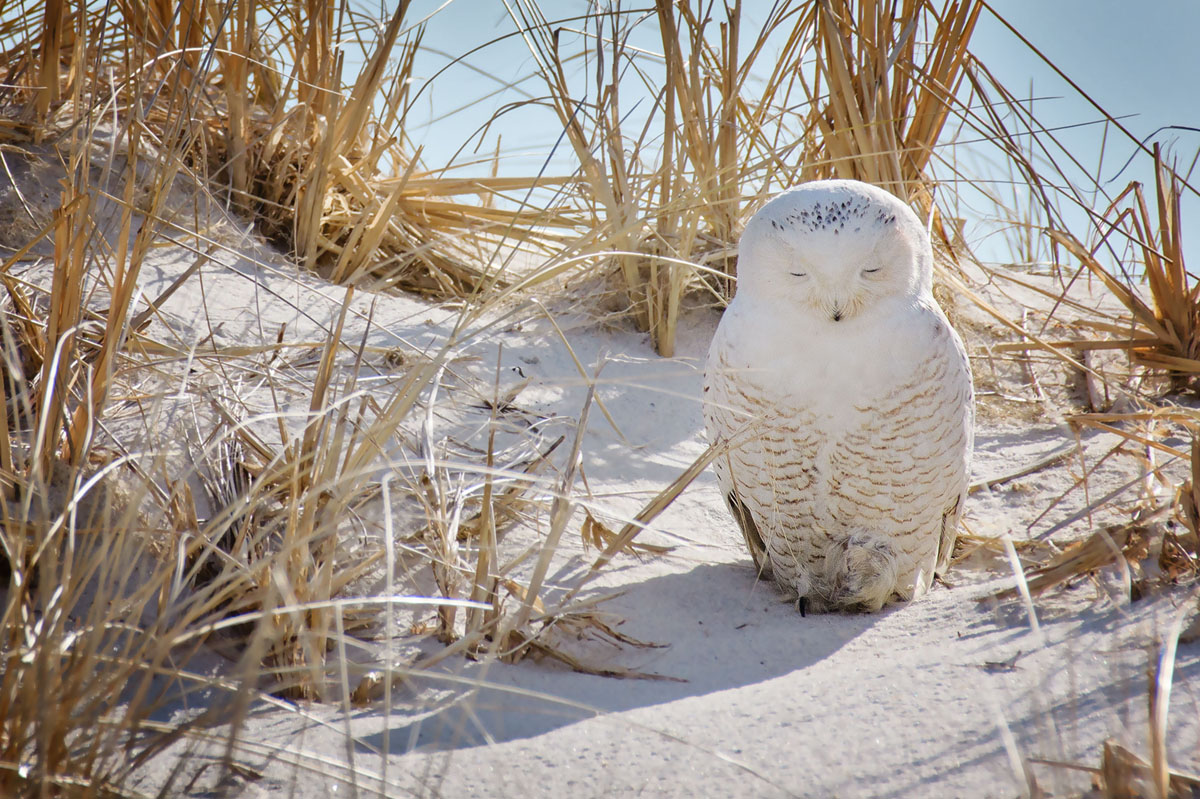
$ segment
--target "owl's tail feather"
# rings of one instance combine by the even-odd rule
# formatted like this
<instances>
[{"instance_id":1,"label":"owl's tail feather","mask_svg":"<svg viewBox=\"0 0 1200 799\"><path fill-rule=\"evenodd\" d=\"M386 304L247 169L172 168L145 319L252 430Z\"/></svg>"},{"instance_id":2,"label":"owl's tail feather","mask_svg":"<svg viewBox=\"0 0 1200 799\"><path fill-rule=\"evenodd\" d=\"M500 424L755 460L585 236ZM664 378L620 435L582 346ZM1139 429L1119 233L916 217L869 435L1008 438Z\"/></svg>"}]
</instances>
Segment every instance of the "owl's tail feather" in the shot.
<instances>
[{"instance_id":1,"label":"owl's tail feather","mask_svg":"<svg viewBox=\"0 0 1200 799\"><path fill-rule=\"evenodd\" d=\"M824 572L820 581L821 593L831 609L840 610L873 612L879 610L896 591L899 571L895 554L886 539L866 531L855 531L838 541L833 542L825 552Z\"/></svg>"},{"instance_id":2,"label":"owl's tail feather","mask_svg":"<svg viewBox=\"0 0 1200 799\"><path fill-rule=\"evenodd\" d=\"M772 571L766 547L760 534L756 523L750 511L741 501L735 491L729 491L726 496L726 502L733 516L743 533L744 538L760 578L769 580L772 576Z\"/></svg>"}]
</instances>

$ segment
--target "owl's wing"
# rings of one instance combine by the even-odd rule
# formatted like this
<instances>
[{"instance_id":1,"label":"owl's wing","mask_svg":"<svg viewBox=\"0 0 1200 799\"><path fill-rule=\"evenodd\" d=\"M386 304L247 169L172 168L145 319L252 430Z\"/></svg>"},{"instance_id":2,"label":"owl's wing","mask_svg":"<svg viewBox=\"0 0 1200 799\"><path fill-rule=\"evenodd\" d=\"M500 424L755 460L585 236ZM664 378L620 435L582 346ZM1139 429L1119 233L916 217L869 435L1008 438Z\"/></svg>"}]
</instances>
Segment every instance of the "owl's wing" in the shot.
<instances>
[{"instance_id":1,"label":"owl's wing","mask_svg":"<svg viewBox=\"0 0 1200 799\"><path fill-rule=\"evenodd\" d=\"M970 470L969 465L973 448L974 407L973 384L969 358L962 340L952 328L941 309L934 307L934 312L947 335L941 337L941 357L954 367L949 373L946 387L952 392L957 385L966 419L966 460L965 466L958 478L955 493L945 507L942 516L935 570L935 574L940 576L948 569L957 538L959 523L964 509Z\"/></svg>"},{"instance_id":2,"label":"owl's wing","mask_svg":"<svg viewBox=\"0 0 1200 799\"><path fill-rule=\"evenodd\" d=\"M941 577L949 567L958 533L958 524L961 516L962 496L958 496L948 508L943 512L939 544L935 569L935 575Z\"/></svg>"},{"instance_id":3,"label":"owl's wing","mask_svg":"<svg viewBox=\"0 0 1200 799\"><path fill-rule=\"evenodd\" d=\"M735 490L730 490L725 494L725 499L733 517L738 523L760 578L765 579L770 579L772 575L771 568L765 545L752 514L739 498Z\"/></svg>"},{"instance_id":4,"label":"owl's wing","mask_svg":"<svg viewBox=\"0 0 1200 799\"><path fill-rule=\"evenodd\" d=\"M710 439L714 441L730 438L740 432L735 419L737 415L731 402L729 367L725 355L725 319L712 342L704 378L704 389L705 398L703 410ZM719 487L733 518L738 524L759 576L768 580L772 575L767 549L752 511L739 495L730 455L727 451L723 457L718 457L713 466ZM744 393L739 398L746 400Z\"/></svg>"}]
</instances>

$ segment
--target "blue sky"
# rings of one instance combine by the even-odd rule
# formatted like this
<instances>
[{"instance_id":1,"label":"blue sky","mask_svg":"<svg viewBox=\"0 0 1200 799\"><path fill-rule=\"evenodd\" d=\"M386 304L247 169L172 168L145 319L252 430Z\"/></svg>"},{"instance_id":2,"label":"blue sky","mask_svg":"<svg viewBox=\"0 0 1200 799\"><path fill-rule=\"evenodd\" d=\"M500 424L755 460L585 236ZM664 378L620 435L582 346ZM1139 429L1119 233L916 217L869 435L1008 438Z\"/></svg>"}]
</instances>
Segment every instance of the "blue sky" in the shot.
<instances>
[{"instance_id":1,"label":"blue sky","mask_svg":"<svg viewBox=\"0 0 1200 799\"><path fill-rule=\"evenodd\" d=\"M1200 50L1195 43L1200 32L1200 4L1194 0L1154 0L1138 4L1113 0L1005 0L995 5L1024 35L1114 115L1136 114L1129 124L1135 132L1148 134L1158 126L1174 124L1200 127ZM1048 75L1030 56L1012 43L1012 37L986 15L972 43L979 59L1003 69L1014 85ZM1193 150L1200 142L1200 134L1170 134L1164 140L1177 137L1183 147Z\"/></svg>"},{"instance_id":2,"label":"blue sky","mask_svg":"<svg viewBox=\"0 0 1200 799\"><path fill-rule=\"evenodd\" d=\"M1156 129L1172 125L1200 129L1200 49L1195 44L1200 31L1200 4L1194 0L1156 0L1142 4L1097 0L1007 0L1000 5L1008 20L1090 95L1140 139L1152 135ZM980 60L993 66L1013 88L1034 82L1035 94L1040 86L1061 97L1038 104L1056 124L1071 124L1094 118L1096 112L1064 90L1065 86L1029 52L1014 42L1012 35L986 15L971 45ZM1152 137L1183 162L1189 162L1200 146L1200 131L1163 130ZM1110 156L1119 159L1103 172L1106 180L1113 177L1135 148L1115 139ZM1089 132L1081 141L1095 137Z\"/></svg>"},{"instance_id":3,"label":"blue sky","mask_svg":"<svg viewBox=\"0 0 1200 799\"><path fill-rule=\"evenodd\" d=\"M1200 34L1200 3L1195 0L1160 0L1138 5L1110 0L993 0L999 11L1138 139L1166 125L1200 128L1200 48L1194 43ZM423 89L409 119L408 135L423 148L427 166L443 165L502 104L545 93L539 80L526 80L534 65L525 44L516 37L486 47L462 64L451 67ZM1058 133L1074 155L1091 168L1100 163L1104 126L1092 124L1101 117L985 9L971 43L972 51L1017 95L1038 97L1034 109L1047 126L1079 126ZM423 45L430 50L418 63L417 88L448 62L448 54L458 55L514 29L500 0L413 0L408 19L415 21L441 7L429 22ZM510 174L531 174L547 159L561 131L552 113L527 106L509 113L491 129L482 151L490 155L500 134L506 159L500 169ZM1115 131L1109 129L1100 172L1105 189L1111 196L1132 180L1153 181L1148 158L1140 156L1126 169L1121 168L1137 147ZM1200 133L1166 129L1153 137L1186 168L1200 147ZM568 16L572 9L587 8L583 2L542 2L539 7L546 16ZM770 4L766 2L744 2L745 29L752 29ZM564 149L561 158L551 160L551 172L565 170L572 160ZM1200 210L1191 200L1185 207L1185 221ZM1200 173L1192 183L1200 187Z\"/></svg>"}]
</instances>

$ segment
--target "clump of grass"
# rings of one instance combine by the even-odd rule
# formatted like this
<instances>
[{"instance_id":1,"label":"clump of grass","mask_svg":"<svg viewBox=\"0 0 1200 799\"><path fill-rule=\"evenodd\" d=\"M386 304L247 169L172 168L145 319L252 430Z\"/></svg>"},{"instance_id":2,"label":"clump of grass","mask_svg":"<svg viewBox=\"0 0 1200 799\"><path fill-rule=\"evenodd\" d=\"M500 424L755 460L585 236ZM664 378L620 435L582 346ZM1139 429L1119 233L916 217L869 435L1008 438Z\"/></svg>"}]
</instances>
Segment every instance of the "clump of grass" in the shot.
<instances>
[{"instance_id":1,"label":"clump of grass","mask_svg":"<svg viewBox=\"0 0 1200 799\"><path fill-rule=\"evenodd\" d=\"M536 2L516 3L513 10L580 167L583 212L591 217L586 234L571 246L578 253L610 250L633 316L663 355L672 355L682 299L701 275L720 299L731 297L736 270L736 242L747 214L773 192L802 180L849 176L882 185L932 213L929 168L967 68L969 40L982 5L974 2L935 4L921 0L900 4L834 2L778 4L746 44L741 4L725 4L718 14L701 13L688 4L663 1L654 4L661 54L650 54L630 41L647 19L616 9L588 18L594 30L580 31L581 50L567 51L561 31L542 16ZM583 96L566 67L582 54L600 66L594 96ZM646 86L632 101L622 92L623 76L635 71ZM653 101L652 109L633 126L629 109L645 100L644 93Z\"/></svg>"},{"instance_id":2,"label":"clump of grass","mask_svg":"<svg viewBox=\"0 0 1200 799\"><path fill-rule=\"evenodd\" d=\"M228 380L224 366L237 357L204 343L180 349L148 338L141 330L158 308L137 309L140 270L164 231L180 224L166 208L177 177L208 161L215 120L237 126L237 112L208 105L211 57L218 54L234 77L262 54L252 39L251 4L193 4L175 9L130 5L114 20L65 3L49 3L38 40L6 50L7 65L18 72L36 61L42 85L8 92L20 123L3 127L9 140L58 138L48 151L66 161L63 201L40 235L55 242L46 286L12 277L11 269L33 247L30 241L1 267L4 371L0 389L0 483L3 487L0 563L0 794L118 795L153 753L229 709L218 699L201 718L171 726L149 721L155 711L198 688L216 688L232 705L233 732L261 690L320 700L348 694L364 670L347 661L364 608L462 606L475 611L468 633L490 630L507 590L538 611L507 627L547 651L554 647L526 628L553 617L557 610L507 575L492 545L481 565L470 560L478 548L415 549L425 566L443 575L471 574L465 593L445 579L443 596L423 600L388 576L388 595L348 599L342 592L370 566L387 559L384 550L349 558L339 545L348 519L389 485L379 474L399 469L393 440L419 409L435 404L435 387L452 353L472 334L455 335L437 355L418 359L381 401L356 383L367 345L348 346L341 335L354 292L350 290L321 350L300 430L290 430L279 409L279 441L264 440L216 397L214 433L194 435L228 481L215 480L207 518L197 510L188 476L164 461L170 449L156 436L132 449L105 430L104 417L137 376L151 373L168 384L156 398L131 391L154 429L154 404L180 397L187 380ZM492 450L481 470L497 491L483 496L478 527L485 539L513 516L537 478L495 473ZM364 202L379 202L370 224L346 234L364 258L374 258L411 184L398 183L385 195L373 183L353 183ZM238 633L232 679L216 683L187 673L188 659L201 645L231 631ZM234 200L266 201L254 191L254 170L237 166L252 156L227 129ZM360 120L343 108L344 152L301 153L309 170L341 165L358 144ZM430 506L429 523L456 542L460 505L442 496ZM116 95L107 93L108 77L82 68L114 54L126 59ZM216 246L191 219L199 260L166 293L193 280ZM106 102L120 106L107 153L97 150L99 113ZM38 7L8 18L8 34L37 28ZM364 260L347 257L334 263L335 278L358 280ZM273 92L269 68L243 96L258 99ZM447 486L431 445L425 484ZM326 202L308 197L309 223L325 225ZM337 190L306 176L327 198L358 178L339 173ZM442 612L447 641L463 634L452 613ZM156 362L162 355L187 366L179 373ZM99 161L124 167L94 177ZM298 71L323 60L310 53L299 61ZM99 205L117 208L115 221L95 212ZM316 235L317 260L328 248Z\"/></svg>"},{"instance_id":3,"label":"clump of grass","mask_svg":"<svg viewBox=\"0 0 1200 799\"><path fill-rule=\"evenodd\" d=\"M806 122L819 133L802 157L804 179L835 177L857 179L884 187L906 200L915 201L928 213L932 211L928 171L948 118L959 103L958 92L969 65L969 42L983 5L972 2L933 3L914 0L899 3L837 1L816 3L811 33L818 52L812 80L802 84L811 107Z\"/></svg>"},{"instance_id":4,"label":"clump of grass","mask_svg":"<svg viewBox=\"0 0 1200 799\"><path fill-rule=\"evenodd\" d=\"M15 437L33 430L35 438L18 451L1 435L0 458L13 483L48 481L63 462L72 470L86 462L111 391L117 354L127 341L139 270L162 222L163 204L177 175L205 173L269 232L289 240L299 258L337 281L401 285L441 296L504 286L496 273L473 265L493 241L529 241L553 213L450 204L433 198L492 191L487 182L426 178L387 125L402 126L419 27L411 30L394 74L388 75L388 59L406 29L404 5L389 19L346 101L338 48L357 28L325 4L198 3L175 7L132 2L110 16L57 0L14 9L0 32L16 43L2 54L10 72L36 75L33 85L10 85L6 98L19 124L4 128L12 140L71 132L69 193L47 234L56 240L47 324L39 325L23 284L3 276L16 317L7 329L10 354L9 390L34 377L23 402L10 395ZM180 552L190 579L203 575L192 626L207 614L240 614L239 624L255 622L248 662L268 663L279 678L276 689L298 696L323 698L338 594L370 563L347 564L337 553L339 526L353 507L379 492L378 469L394 465L383 444L433 395L450 353L471 335L456 333L439 354L414 366L382 407L356 387L365 341L342 379L334 379L350 292L324 346L311 388L307 420L297 435L280 422L278 445L255 437L218 401L219 435L202 437L221 465L243 476L214 490L215 511L201 521L187 486L175 479L160 487L139 471L145 489L188 542ZM454 598L465 581L476 605L489 600L498 616L500 586L512 581L499 569L493 535L537 480L506 476L499 487L489 446L482 507L472 525L484 546L458 548L460 505L447 500L443 468L431 455L438 444L429 440L420 483L433 545L426 552L444 596ZM98 112L113 106L128 168L113 193L88 183ZM79 328L94 312L86 288L101 262L107 300L98 349L83 351ZM88 215L98 195L118 204L122 217L111 253ZM28 546L5 539L14 579L23 580ZM520 592L524 627L539 600L537 587ZM445 609L439 634L448 641L458 637L454 610ZM290 68L271 59L279 43L290 49ZM565 525L573 503L562 498L555 524ZM449 234L457 218L472 234L469 240ZM494 187L525 188L534 181L495 180ZM478 635L485 619L475 612L468 631ZM150 168L151 183L139 179L139 158ZM464 551L484 554L477 564L463 558Z\"/></svg>"},{"instance_id":5,"label":"clump of grass","mask_svg":"<svg viewBox=\"0 0 1200 799\"><path fill-rule=\"evenodd\" d=\"M1175 172L1163 162L1157 144L1154 151L1156 214L1150 214L1140 183L1131 183L1116 199L1105 213L1103 236L1095 247L1087 248L1072 235L1052 230L1051 235L1086 266L1128 310L1134 326L1126 333L1128 349L1137 363L1168 374L1174 390L1192 389L1200 368L1200 287L1187 272L1183 253L1180 181ZM1120 275L1104 266L1096 255L1113 234L1123 235L1139 252L1140 257L1131 269L1120 263ZM1134 276L1144 279L1150 294L1149 301L1145 300Z\"/></svg>"},{"instance_id":6,"label":"clump of grass","mask_svg":"<svg viewBox=\"0 0 1200 799\"><path fill-rule=\"evenodd\" d=\"M520 2L513 7L514 22L523 33L580 169L585 235L569 245L568 253L612 252L632 314L640 327L649 331L659 352L671 356L682 299L696 272L690 262L714 270L717 277L734 274L734 245L746 191L757 194L756 180L777 170L778 161L765 160L765 168L746 165L749 150L767 151L773 143L759 127L742 124L746 117L759 119L771 113L767 102L759 104L746 92L750 65L771 33L782 28L794 14L786 9L772 15L759 43L744 61L739 58L741 6L726 6L721 24L683 4L657 2L655 17L663 50L661 62L646 65L647 53L630 43L639 25L650 24L616 8L587 19L594 31L581 32L582 53L564 51L564 39L533 2ZM647 81L654 109L629 133L627 112L644 98L627 99L622 90L624 76L634 71ZM601 82L594 98L582 99L565 66L582 54L605 68L594 76ZM783 57L777 80L791 80L787 67L800 54L795 46Z\"/></svg>"},{"instance_id":7,"label":"clump of grass","mask_svg":"<svg viewBox=\"0 0 1200 799\"><path fill-rule=\"evenodd\" d=\"M79 125L64 142L65 175L61 203L44 232L55 240L49 286L40 289L10 275L20 251L0 267L8 300L0 311L3 352L0 412L0 471L3 475L0 538L4 583L0 588L0 793L7 795L116 796L155 739L145 737L147 718L164 702L160 675L171 673L186 622L161 613L164 588L173 582L171 560L152 558L144 505L149 487L129 478L135 457L99 443L101 421L114 393L114 374L125 357L137 277L157 228L130 200L136 187L144 188L151 217L160 206L172 180L179 152L169 149L146 155L135 132L125 131L128 158L122 173L102 172L93 184L91 164L93 128ZM94 209L111 185L124 183L126 196L111 231ZM149 185L137 177L137 163L142 158L155 164ZM83 80L70 84L70 102L83 107ZM77 49L85 48L87 28L75 32ZM53 106L37 101L33 107L40 119ZM97 311L97 294L108 302Z\"/></svg>"},{"instance_id":8,"label":"clump of grass","mask_svg":"<svg viewBox=\"0 0 1200 799\"><path fill-rule=\"evenodd\" d=\"M453 199L460 195L494 197L556 181L552 178L457 179L425 171L403 134L415 55L423 29L406 21L407 4L401 4L375 39L353 15L322 2L206 1L176 5L137 1L119 4L111 14L90 12L86 4L52 0L44 5L24 2L7 12L0 33L11 45L0 53L6 74L35 76L32 85L13 84L4 97L17 124L0 129L11 140L40 139L71 124L77 115L101 113L108 107L137 108L140 123L154 139L173 128L185 130L184 163L225 188L233 205L252 217L268 235L335 282L393 286L438 297L465 296L504 284L502 264L480 265L480 253L544 246L540 229L571 224L552 211ZM361 49L364 66L351 85L342 82L347 48ZM184 117L170 115L168 108L187 109Z\"/></svg>"}]
</instances>

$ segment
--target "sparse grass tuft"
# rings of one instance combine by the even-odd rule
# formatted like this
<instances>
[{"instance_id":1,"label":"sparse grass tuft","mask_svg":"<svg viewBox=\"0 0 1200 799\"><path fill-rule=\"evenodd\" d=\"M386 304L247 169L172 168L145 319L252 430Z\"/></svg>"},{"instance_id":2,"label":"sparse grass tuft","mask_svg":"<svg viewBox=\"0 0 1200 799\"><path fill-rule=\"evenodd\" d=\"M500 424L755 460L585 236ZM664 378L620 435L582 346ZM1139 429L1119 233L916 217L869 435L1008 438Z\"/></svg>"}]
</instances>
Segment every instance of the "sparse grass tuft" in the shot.
<instances>
[{"instance_id":1,"label":"sparse grass tuft","mask_svg":"<svg viewBox=\"0 0 1200 799\"><path fill-rule=\"evenodd\" d=\"M1131 183L1106 211L1101 240L1090 250L1070 234L1052 230L1051 235L1096 275L1130 313L1133 323L1128 332L1128 347L1137 363L1168 373L1175 391L1192 388L1200 369L1200 288L1185 267L1182 231L1180 181L1174 170L1164 163L1156 144L1154 150L1156 214L1152 216L1139 183ZM1138 262L1128 267L1122 264L1120 274L1105 267L1096 256L1114 234L1124 237L1139 252ZM1142 285L1149 289L1149 301L1143 298Z\"/></svg>"}]
</instances>

